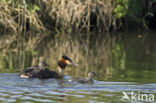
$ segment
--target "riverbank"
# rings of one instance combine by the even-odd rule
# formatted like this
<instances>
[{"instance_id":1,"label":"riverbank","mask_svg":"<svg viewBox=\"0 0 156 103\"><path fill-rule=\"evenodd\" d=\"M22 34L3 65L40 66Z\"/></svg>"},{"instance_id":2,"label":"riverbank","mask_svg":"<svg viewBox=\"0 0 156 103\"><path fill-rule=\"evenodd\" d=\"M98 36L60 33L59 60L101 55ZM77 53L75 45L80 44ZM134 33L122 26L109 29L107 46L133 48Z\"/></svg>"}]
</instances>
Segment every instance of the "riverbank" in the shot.
<instances>
[{"instance_id":1,"label":"riverbank","mask_svg":"<svg viewBox=\"0 0 156 103\"><path fill-rule=\"evenodd\" d=\"M95 1L87 0L83 1L79 0L78 1L70 0L60 0L46 1L42 0L36 1L21 1L17 0L13 1L7 0L1 0L0 5L1 9L0 14L1 19L0 20L0 29L1 35L12 34L19 34L24 35L25 38L29 38L28 37L33 35L35 36L37 32L55 32L55 34L62 33L80 32L107 31L116 31L120 30L122 31L128 29L132 29L136 30L140 29L153 29L153 31L156 27L155 25L156 17L156 11L155 13L156 2L155 2L151 0L137 0L139 1L131 0L99 0ZM29 34L33 32L36 32L32 34Z\"/></svg>"}]
</instances>

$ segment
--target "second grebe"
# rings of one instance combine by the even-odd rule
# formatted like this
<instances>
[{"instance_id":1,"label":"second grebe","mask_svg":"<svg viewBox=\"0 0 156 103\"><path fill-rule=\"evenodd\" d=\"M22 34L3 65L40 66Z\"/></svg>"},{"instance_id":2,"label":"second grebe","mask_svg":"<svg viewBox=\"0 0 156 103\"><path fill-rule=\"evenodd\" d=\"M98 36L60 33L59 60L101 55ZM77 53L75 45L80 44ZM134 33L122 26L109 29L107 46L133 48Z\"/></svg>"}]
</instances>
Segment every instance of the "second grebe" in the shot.
<instances>
[{"instance_id":1,"label":"second grebe","mask_svg":"<svg viewBox=\"0 0 156 103\"><path fill-rule=\"evenodd\" d=\"M53 71L50 70L45 67L49 65L46 63L44 62L46 61L41 62L39 65L30 67L23 70L23 71L20 75L20 77L29 78L38 78L42 79L55 78L62 78L64 74L63 73L63 72L65 69L67 65L73 65L71 64L76 65L78 65L71 60L71 59L66 56L62 56L62 58L58 61L57 72Z\"/></svg>"},{"instance_id":2,"label":"second grebe","mask_svg":"<svg viewBox=\"0 0 156 103\"><path fill-rule=\"evenodd\" d=\"M75 82L73 81L83 84L93 84L93 80L92 77L97 75L93 72L89 72L91 73L88 73L88 77L82 78L75 78L67 80L70 82Z\"/></svg>"}]
</instances>

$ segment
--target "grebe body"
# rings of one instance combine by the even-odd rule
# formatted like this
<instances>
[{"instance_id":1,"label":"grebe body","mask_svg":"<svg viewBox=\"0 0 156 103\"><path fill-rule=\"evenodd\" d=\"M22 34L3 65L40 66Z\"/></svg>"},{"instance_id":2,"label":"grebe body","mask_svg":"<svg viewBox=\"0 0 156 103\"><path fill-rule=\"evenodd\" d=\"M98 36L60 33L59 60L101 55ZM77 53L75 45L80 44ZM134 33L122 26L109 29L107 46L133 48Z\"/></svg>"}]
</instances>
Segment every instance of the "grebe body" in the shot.
<instances>
[{"instance_id":1,"label":"grebe body","mask_svg":"<svg viewBox=\"0 0 156 103\"><path fill-rule=\"evenodd\" d=\"M42 79L55 78L62 78L64 74L63 73L63 72L65 69L67 65L73 65L71 64L78 65L71 60L71 59L66 56L62 56L62 57L58 62L57 71L52 71L46 68L47 65L48 67L48 64L44 61L42 62L38 65L33 66L28 68L23 69L22 74L21 72L20 77L27 78L38 78Z\"/></svg>"},{"instance_id":2,"label":"grebe body","mask_svg":"<svg viewBox=\"0 0 156 103\"><path fill-rule=\"evenodd\" d=\"M67 81L72 82L77 82L83 84L93 84L93 80L92 77L97 75L93 72L89 72L91 73L88 73L88 77L76 78L70 79Z\"/></svg>"}]
</instances>

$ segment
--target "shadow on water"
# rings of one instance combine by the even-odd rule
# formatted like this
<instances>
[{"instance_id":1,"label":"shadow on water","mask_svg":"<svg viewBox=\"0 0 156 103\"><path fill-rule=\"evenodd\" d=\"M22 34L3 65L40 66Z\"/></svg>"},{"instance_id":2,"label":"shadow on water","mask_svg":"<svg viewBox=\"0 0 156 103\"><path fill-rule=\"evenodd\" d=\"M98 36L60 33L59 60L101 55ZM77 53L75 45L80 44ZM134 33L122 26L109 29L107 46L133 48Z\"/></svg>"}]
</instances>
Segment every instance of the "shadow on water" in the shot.
<instances>
[{"instance_id":1,"label":"shadow on water","mask_svg":"<svg viewBox=\"0 0 156 103\"><path fill-rule=\"evenodd\" d=\"M14 44L18 47L14 48L10 48L6 47L0 48L0 72L1 70L0 79L0 102L33 102L40 103L44 102L77 103L84 103L91 102L89 103L104 102L130 102L130 100L122 100L123 92L127 92L129 97L132 91L138 94L151 94L156 96L156 74L156 63L155 65L156 57L156 46L155 36L153 32L138 33L129 32L131 33L117 33L121 36L113 36L116 34L111 34L111 36L101 34L101 36L93 35L88 36L82 35L78 37L74 35L71 36L67 35L57 35L53 38L51 35L47 35L44 37L39 39L38 37L30 40L25 43L21 46ZM49 79L48 80L30 79L19 78L19 73L23 68L31 66L36 64L44 59L51 65L50 68L52 70L56 70L57 61L63 54L67 55L73 60L80 65L76 67L69 66L65 71L66 76L63 80ZM76 83L69 83L68 78L86 76L90 71L94 71L98 76L94 78L94 85L84 85ZM4 38L3 43L7 41Z\"/></svg>"}]
</instances>

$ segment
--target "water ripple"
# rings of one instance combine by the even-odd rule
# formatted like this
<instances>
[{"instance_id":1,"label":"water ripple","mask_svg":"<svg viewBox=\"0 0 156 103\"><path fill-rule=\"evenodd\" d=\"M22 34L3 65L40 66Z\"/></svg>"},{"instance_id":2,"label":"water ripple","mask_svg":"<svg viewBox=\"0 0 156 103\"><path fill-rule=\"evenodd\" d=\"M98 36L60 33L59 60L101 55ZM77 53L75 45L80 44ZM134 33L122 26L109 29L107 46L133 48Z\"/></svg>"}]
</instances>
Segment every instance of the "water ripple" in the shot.
<instances>
[{"instance_id":1,"label":"water ripple","mask_svg":"<svg viewBox=\"0 0 156 103\"><path fill-rule=\"evenodd\" d=\"M45 80L35 79L31 79L19 78L18 74L0 74L0 102L7 102L5 103L14 102L30 103L39 102L44 103L44 102L48 103L57 102L63 103L62 102L68 103L71 101L78 101L81 103L88 102L92 103L99 102L107 102L120 101L122 94L123 91L131 92L132 91L140 91L144 93L152 93L156 96L156 85L155 83L149 84L142 84L131 82L113 82L97 81L92 85L84 85L76 83L72 84L68 83L66 79L62 80L51 79Z\"/></svg>"}]
</instances>

